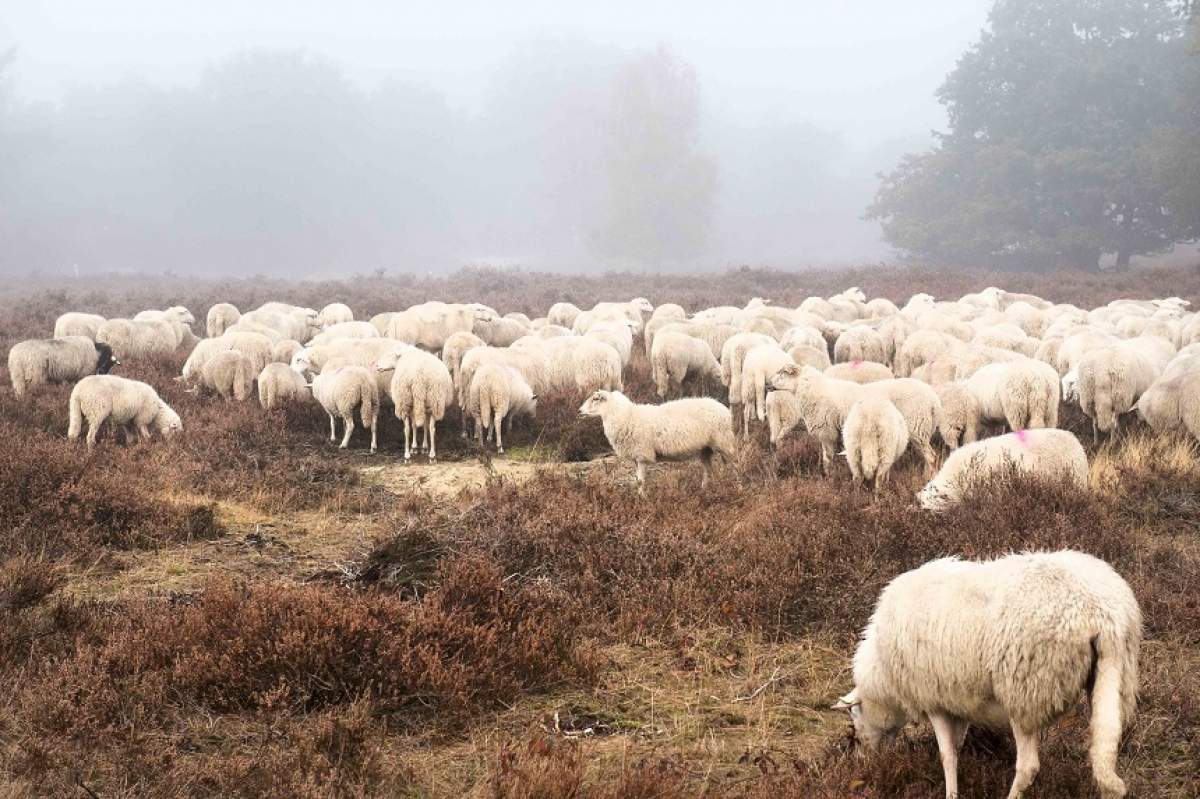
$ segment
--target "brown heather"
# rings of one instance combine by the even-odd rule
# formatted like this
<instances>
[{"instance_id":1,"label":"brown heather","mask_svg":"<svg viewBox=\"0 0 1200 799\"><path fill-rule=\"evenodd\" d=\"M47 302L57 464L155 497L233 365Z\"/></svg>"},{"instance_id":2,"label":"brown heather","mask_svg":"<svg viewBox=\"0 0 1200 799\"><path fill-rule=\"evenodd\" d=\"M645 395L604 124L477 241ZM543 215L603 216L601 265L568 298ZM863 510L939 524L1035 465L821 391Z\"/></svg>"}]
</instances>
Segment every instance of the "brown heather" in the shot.
<instances>
[{"instance_id":1,"label":"brown heather","mask_svg":"<svg viewBox=\"0 0 1200 799\"><path fill-rule=\"evenodd\" d=\"M1063 425L1083 435L1092 461L1089 492L1019 480L989 487L981 500L939 517L913 508L920 464L905 457L881 498L851 487L845 472L822 479L817 446L801 435L770 451L761 432L703 493L693 468L655 470L646 500L631 491L628 466L593 460L609 453L598 422L578 417L578 397L543 399L537 420L509 438L511 463L595 462L491 480L479 491L430 493L370 478L377 466L422 480L497 461L459 437L458 413L450 413L439 437L445 464L397 466L398 423L385 418L380 456L332 450L325 415L309 405L273 411L186 393L174 380L184 355L122 366L118 373L151 382L184 418L185 430L175 441L125 445L106 435L92 456L65 438L67 387L43 387L24 405L0 388L0 674L8 688L0 704L0 797L500 797L515 799L939 797L943 788L935 744L928 728L913 727L889 756L860 758L829 703L849 685L848 658L880 588L896 574L938 556L986 557L1023 549L1074 547L1107 559L1131 582L1147 618L1141 705L1118 764L1135 797L1200 796L1200 451L1195 443L1133 428L1119 441L1092 448L1086 419L1064 409ZM875 268L841 272L738 270L712 276L568 276L468 270L438 279L371 276L336 282L195 281L174 277L92 279L87 287L30 283L0 293L0 343L49 334L55 315L70 308L120 316L180 302L200 317L217 300L248 308L272 298L313 305L345 300L361 317L428 299L475 300L536 315L554 302L643 297L697 307L765 297L783 306L853 285L900 302L919 290L947 297L993 284L1090 307L1120 296L1182 296L1200 305L1200 273L1156 272L1120 276L953 274ZM1033 797L1094 797L1086 756L1086 708L1082 705L1048 733ZM1002 796L1011 778L1012 744L1007 736L973 730L959 771L969 796ZM655 397L639 341L626 390L640 401Z\"/></svg>"}]
</instances>

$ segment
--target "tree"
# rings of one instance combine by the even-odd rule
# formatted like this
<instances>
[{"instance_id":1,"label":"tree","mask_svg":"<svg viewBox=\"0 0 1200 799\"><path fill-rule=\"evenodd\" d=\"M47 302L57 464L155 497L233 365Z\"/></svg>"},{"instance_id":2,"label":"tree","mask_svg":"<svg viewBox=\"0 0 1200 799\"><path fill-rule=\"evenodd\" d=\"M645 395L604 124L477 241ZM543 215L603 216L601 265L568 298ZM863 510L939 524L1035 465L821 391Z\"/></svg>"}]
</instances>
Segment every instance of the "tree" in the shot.
<instances>
[{"instance_id":1,"label":"tree","mask_svg":"<svg viewBox=\"0 0 1200 799\"><path fill-rule=\"evenodd\" d=\"M599 255L657 267L703 253L710 237L716 186L715 162L697 150L700 119L700 88L694 70L662 47L633 59L620 70L614 79L609 126L603 225L592 235L593 247Z\"/></svg>"},{"instance_id":2,"label":"tree","mask_svg":"<svg viewBox=\"0 0 1200 799\"><path fill-rule=\"evenodd\" d=\"M1062 263L1095 268L1102 252L1116 252L1118 268L1126 266L1133 254L1157 251L1188 235L1189 223L1172 205L1169 188L1154 165L1165 156L1149 144L1182 122L1183 106L1177 99L1179 76L1189 63L1181 5L1165 0L997 0L989 17L990 29L964 54L937 94L947 109L949 128L931 152L907 156L895 171L884 177L867 217L880 220L887 240L911 256L938 261L1039 269Z\"/></svg>"}]
</instances>

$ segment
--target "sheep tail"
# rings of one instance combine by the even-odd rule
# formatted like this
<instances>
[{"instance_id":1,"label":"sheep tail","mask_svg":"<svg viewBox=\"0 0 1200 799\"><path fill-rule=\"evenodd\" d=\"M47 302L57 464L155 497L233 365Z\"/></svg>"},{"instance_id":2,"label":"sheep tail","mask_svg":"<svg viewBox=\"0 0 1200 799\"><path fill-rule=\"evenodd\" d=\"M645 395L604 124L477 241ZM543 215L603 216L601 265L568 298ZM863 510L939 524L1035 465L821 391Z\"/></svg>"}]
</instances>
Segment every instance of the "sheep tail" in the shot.
<instances>
[{"instance_id":1,"label":"sheep tail","mask_svg":"<svg viewBox=\"0 0 1200 799\"><path fill-rule=\"evenodd\" d=\"M83 418L80 398L77 391L72 391L69 400L69 421L68 438L73 439L77 439L80 435L82 431L82 424Z\"/></svg>"},{"instance_id":2,"label":"sheep tail","mask_svg":"<svg viewBox=\"0 0 1200 799\"><path fill-rule=\"evenodd\" d=\"M360 410L360 416L364 427L373 428L378 415L379 400L378 393L372 389L374 387L370 385L364 385L362 391Z\"/></svg>"},{"instance_id":3,"label":"sheep tail","mask_svg":"<svg viewBox=\"0 0 1200 799\"><path fill-rule=\"evenodd\" d=\"M481 429L491 429L493 418L493 398L490 390L483 390L479 392L478 403L478 417L480 421Z\"/></svg>"},{"instance_id":4,"label":"sheep tail","mask_svg":"<svg viewBox=\"0 0 1200 799\"><path fill-rule=\"evenodd\" d=\"M1122 734L1136 703L1137 678L1136 657L1136 636L1118 636L1115 631L1106 631L1093 639L1093 648L1096 654L1095 675L1091 699L1091 734L1090 757L1094 776L1104 797L1120 797L1125 795L1125 787L1115 770L1117 752Z\"/></svg>"}]
</instances>

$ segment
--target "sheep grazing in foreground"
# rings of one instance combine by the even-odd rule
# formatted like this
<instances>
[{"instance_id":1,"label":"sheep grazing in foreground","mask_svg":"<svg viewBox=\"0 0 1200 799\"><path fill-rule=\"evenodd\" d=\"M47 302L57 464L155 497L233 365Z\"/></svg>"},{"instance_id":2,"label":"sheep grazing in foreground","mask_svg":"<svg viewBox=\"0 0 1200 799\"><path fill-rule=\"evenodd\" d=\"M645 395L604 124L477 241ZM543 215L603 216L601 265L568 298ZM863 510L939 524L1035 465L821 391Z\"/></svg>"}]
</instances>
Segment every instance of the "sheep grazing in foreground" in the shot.
<instances>
[{"instance_id":1,"label":"sheep grazing in foreground","mask_svg":"<svg viewBox=\"0 0 1200 799\"><path fill-rule=\"evenodd\" d=\"M940 511L961 503L972 491L986 486L989 481L1003 478L1015 472L1052 480L1066 480L1081 490L1086 488L1088 473L1087 457L1078 439L1069 431L1047 428L1024 430L963 445L952 452L938 472L917 495L919 506L929 510Z\"/></svg>"},{"instance_id":2,"label":"sheep grazing in foreground","mask_svg":"<svg viewBox=\"0 0 1200 799\"><path fill-rule=\"evenodd\" d=\"M448 370L439 357L420 350L400 348L379 358L376 367L379 372L392 372L389 391L397 418L403 422L405 442L405 461L410 460L414 449L420 453L422 446L418 439L418 431L424 430L424 447L431 463L436 460L436 424L443 419L446 409L454 399L455 389Z\"/></svg>"},{"instance_id":3,"label":"sheep grazing in foreground","mask_svg":"<svg viewBox=\"0 0 1200 799\"><path fill-rule=\"evenodd\" d=\"M702 487L708 484L712 455L718 454L727 459L733 458L736 445L732 430L732 416L727 406L708 398L690 398L677 400L660 405L636 405L621 392L600 390L592 394L580 407L581 415L601 417L605 434L617 457L634 461L639 494L645 495L645 465L661 460L701 460L703 470Z\"/></svg>"},{"instance_id":4,"label":"sheep grazing in foreground","mask_svg":"<svg viewBox=\"0 0 1200 799\"><path fill-rule=\"evenodd\" d=\"M232 399L243 402L251 397L257 373L254 362L247 356L235 350L228 350L219 353L206 362L201 373L201 383L225 399Z\"/></svg>"},{"instance_id":5,"label":"sheep grazing in foreground","mask_svg":"<svg viewBox=\"0 0 1200 799\"><path fill-rule=\"evenodd\" d=\"M138 435L149 440L152 426L165 438L183 429L179 415L163 401L152 387L145 383L111 375L93 375L84 378L76 384L69 397L69 421L68 438L74 440L80 436L84 419L88 422L87 445L89 450L94 447L100 427L107 421L123 429L127 437L136 441Z\"/></svg>"},{"instance_id":6,"label":"sheep grazing in foreground","mask_svg":"<svg viewBox=\"0 0 1200 799\"><path fill-rule=\"evenodd\" d=\"M359 366L343 366L324 371L313 378L311 386L313 395L329 415L331 432L330 441L336 442L336 417L344 421L344 436L338 448L347 449L355 427L353 414L358 411L363 425L371 431L370 453L374 453L377 448L377 426L380 396L375 377L367 368Z\"/></svg>"},{"instance_id":7,"label":"sheep grazing in foreground","mask_svg":"<svg viewBox=\"0 0 1200 799\"><path fill-rule=\"evenodd\" d=\"M226 330L239 322L241 315L237 307L229 303L217 303L210 308L206 317L206 334L208 338L216 338L224 334Z\"/></svg>"},{"instance_id":8,"label":"sheep grazing in foreground","mask_svg":"<svg viewBox=\"0 0 1200 799\"><path fill-rule=\"evenodd\" d=\"M513 420L517 415L536 415L537 398L526 381L517 370L502 364L490 363L484 365L475 373L468 391L468 406L472 409L478 442L482 446L486 435L496 443L498 453L503 454L503 427L507 422L507 429L511 432Z\"/></svg>"},{"instance_id":9,"label":"sheep grazing in foreground","mask_svg":"<svg viewBox=\"0 0 1200 799\"><path fill-rule=\"evenodd\" d=\"M909 441L909 431L904 417L891 401L882 397L867 397L854 404L847 415L843 429L844 451L851 472L855 482L869 483L877 494L882 487L895 461L904 453Z\"/></svg>"},{"instance_id":10,"label":"sheep grazing in foreground","mask_svg":"<svg viewBox=\"0 0 1200 799\"><path fill-rule=\"evenodd\" d=\"M666 398L668 394L681 392L684 379L700 376L720 380L720 365L707 344L699 339L683 333L666 331L655 339L650 359L651 374L660 398Z\"/></svg>"},{"instance_id":11,"label":"sheep grazing in foreground","mask_svg":"<svg viewBox=\"0 0 1200 799\"><path fill-rule=\"evenodd\" d=\"M106 321L105 317L99 315L75 312L61 314L56 320L53 334L55 338L64 338L70 336L84 336L94 341L101 325Z\"/></svg>"},{"instance_id":12,"label":"sheep grazing in foreground","mask_svg":"<svg viewBox=\"0 0 1200 799\"><path fill-rule=\"evenodd\" d=\"M928 717L939 745L947 799L958 797L957 761L969 724L1013 731L1018 756L1009 799L1020 798L1039 772L1038 740L1048 727L1076 705L1081 694L1089 693L1091 712L1090 761L1103 799L1125 797L1125 785L1114 769L1121 735L1136 709L1142 624L1140 607L1128 584L1106 563L1082 552L1066 551L1018 554L981 562L942 558L895 577L883 591L853 659L854 688L833 707L849 709L857 740L873 750L890 739L908 722Z\"/></svg>"},{"instance_id":13,"label":"sheep grazing in foreground","mask_svg":"<svg viewBox=\"0 0 1200 799\"><path fill-rule=\"evenodd\" d=\"M269 410L281 407L286 403L294 400L307 398L309 394L307 382L301 374L286 364L275 362L264 367L257 377L259 403L264 409Z\"/></svg>"},{"instance_id":14,"label":"sheep grazing in foreground","mask_svg":"<svg viewBox=\"0 0 1200 799\"><path fill-rule=\"evenodd\" d=\"M115 366L120 364L107 344L94 342L86 336L69 336L61 338L27 340L17 343L10 349L7 362L11 383L17 399L24 399L32 386L76 381L89 375L106 374Z\"/></svg>"}]
</instances>

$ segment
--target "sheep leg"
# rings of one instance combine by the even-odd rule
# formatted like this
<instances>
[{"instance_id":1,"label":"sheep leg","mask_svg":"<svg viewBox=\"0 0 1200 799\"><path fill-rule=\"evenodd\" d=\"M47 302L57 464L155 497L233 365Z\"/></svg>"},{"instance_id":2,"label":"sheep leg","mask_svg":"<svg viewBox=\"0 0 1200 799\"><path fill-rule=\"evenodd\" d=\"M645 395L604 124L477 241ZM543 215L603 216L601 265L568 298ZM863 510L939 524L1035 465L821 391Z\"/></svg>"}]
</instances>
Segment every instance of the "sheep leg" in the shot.
<instances>
[{"instance_id":1,"label":"sheep leg","mask_svg":"<svg viewBox=\"0 0 1200 799\"><path fill-rule=\"evenodd\" d=\"M498 410L494 411L493 428L495 436L495 442L497 446L497 452L502 455L504 451L502 440L502 427L505 421Z\"/></svg>"},{"instance_id":2,"label":"sheep leg","mask_svg":"<svg viewBox=\"0 0 1200 799\"><path fill-rule=\"evenodd\" d=\"M333 415L329 413L330 425L330 441L335 443L336 439L336 434L335 419Z\"/></svg>"},{"instance_id":3,"label":"sheep leg","mask_svg":"<svg viewBox=\"0 0 1200 799\"><path fill-rule=\"evenodd\" d=\"M936 471L935 461L936 457L933 448L927 439L924 441L918 441L914 442L924 464L926 477L931 477Z\"/></svg>"},{"instance_id":4,"label":"sheep leg","mask_svg":"<svg viewBox=\"0 0 1200 799\"><path fill-rule=\"evenodd\" d=\"M476 439L479 446L482 447L484 443L484 434L485 428L481 419L476 421L475 426Z\"/></svg>"},{"instance_id":5,"label":"sheep leg","mask_svg":"<svg viewBox=\"0 0 1200 799\"><path fill-rule=\"evenodd\" d=\"M404 435L404 457L405 461L411 460L411 423L408 416L403 417Z\"/></svg>"},{"instance_id":6,"label":"sheep leg","mask_svg":"<svg viewBox=\"0 0 1200 799\"><path fill-rule=\"evenodd\" d=\"M351 436L355 428L353 417L353 413L351 412L344 417L345 430L343 438L339 447L341 449L347 449Z\"/></svg>"},{"instance_id":7,"label":"sheep leg","mask_svg":"<svg viewBox=\"0 0 1200 799\"><path fill-rule=\"evenodd\" d=\"M930 713L928 717L933 728L937 740L944 773L946 799L957 799L958 795L957 775L958 755L958 747L955 740L956 725L953 717L940 713Z\"/></svg>"},{"instance_id":8,"label":"sheep leg","mask_svg":"<svg viewBox=\"0 0 1200 799\"><path fill-rule=\"evenodd\" d=\"M147 424L142 424L138 425L137 433L139 433L141 437L148 441L149 441L151 437L151 433ZM135 436L135 441L137 440L137 436Z\"/></svg>"},{"instance_id":9,"label":"sheep leg","mask_svg":"<svg viewBox=\"0 0 1200 799\"><path fill-rule=\"evenodd\" d=\"M646 466L645 462L639 460L636 463L636 476L639 496L646 497L645 486L645 478Z\"/></svg>"},{"instance_id":10,"label":"sheep leg","mask_svg":"<svg viewBox=\"0 0 1200 799\"><path fill-rule=\"evenodd\" d=\"M1007 799L1019 799L1033 781L1039 769L1038 748L1039 739L1037 731L1030 733L1021 730L1014 725L1013 729L1017 750L1016 772L1012 786Z\"/></svg>"},{"instance_id":11,"label":"sheep leg","mask_svg":"<svg viewBox=\"0 0 1200 799\"><path fill-rule=\"evenodd\" d=\"M472 420L465 407L465 403L460 400L460 405L462 408L461 413L462 421L461 419L462 428L459 436L464 439L468 438L469 425Z\"/></svg>"},{"instance_id":12,"label":"sheep leg","mask_svg":"<svg viewBox=\"0 0 1200 799\"><path fill-rule=\"evenodd\" d=\"M90 452L94 448L99 430L99 423L94 423L90 420L88 420L89 429L86 438L87 448Z\"/></svg>"},{"instance_id":13,"label":"sheep leg","mask_svg":"<svg viewBox=\"0 0 1200 799\"><path fill-rule=\"evenodd\" d=\"M749 403L743 403L742 407L743 425L743 438L748 438L749 434L750 419L753 413L753 409Z\"/></svg>"},{"instance_id":14,"label":"sheep leg","mask_svg":"<svg viewBox=\"0 0 1200 799\"><path fill-rule=\"evenodd\" d=\"M373 454L377 451L377 418L371 420L371 440L370 453Z\"/></svg>"},{"instance_id":15,"label":"sheep leg","mask_svg":"<svg viewBox=\"0 0 1200 799\"><path fill-rule=\"evenodd\" d=\"M429 458L430 462L436 461L436 421L431 419L428 424L428 429L430 438L429 453Z\"/></svg>"},{"instance_id":16,"label":"sheep leg","mask_svg":"<svg viewBox=\"0 0 1200 799\"><path fill-rule=\"evenodd\" d=\"M709 482L711 474L711 465L713 458L713 451L705 449L700 453L700 457L702 468L702 475L701 490L705 489Z\"/></svg>"}]
</instances>

